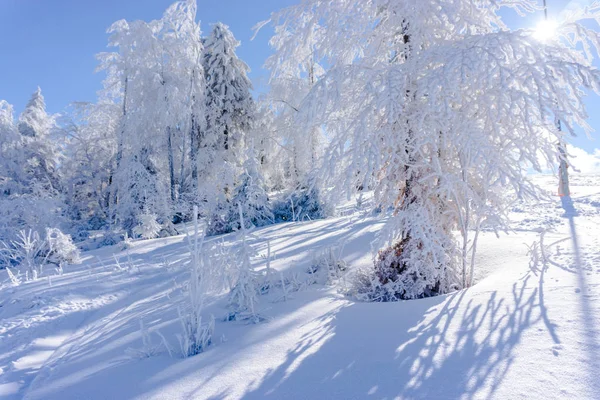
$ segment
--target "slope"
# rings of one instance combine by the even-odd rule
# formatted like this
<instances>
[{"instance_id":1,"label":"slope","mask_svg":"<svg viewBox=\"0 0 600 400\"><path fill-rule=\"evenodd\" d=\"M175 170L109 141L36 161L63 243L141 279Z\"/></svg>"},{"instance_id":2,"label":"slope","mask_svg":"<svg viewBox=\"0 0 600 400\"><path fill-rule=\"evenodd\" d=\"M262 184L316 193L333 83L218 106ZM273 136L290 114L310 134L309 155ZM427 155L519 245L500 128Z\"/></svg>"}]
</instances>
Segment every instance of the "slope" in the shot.
<instances>
[{"instance_id":1,"label":"slope","mask_svg":"<svg viewBox=\"0 0 600 400\"><path fill-rule=\"evenodd\" d=\"M184 236L135 242L130 249L106 248L87 254L84 265L69 268L64 274L15 287L2 286L0 314L0 392L9 398L46 399L81 398L91 399L268 398L310 399L517 398L600 398L600 242L600 178L582 176L572 181L577 217L564 218L562 209L552 202L521 203L512 212L514 231L497 237L491 233L484 233L477 261L477 284L469 289L440 297L395 303L376 304L355 302L337 292L349 282L343 278L335 285L311 284L313 277L306 272L323 248L336 247L351 270L371 263L370 245L383 221L354 212L344 217L320 221L272 226L255 231L251 242L257 250L256 266L264 266L268 242L273 256L271 266L280 273L288 289L271 296L260 296L259 313L270 320L256 325L221 321L226 312L223 293L217 286L205 312L217 316L216 340L207 352L188 359L179 358L176 335L179 331L177 308L183 305L187 271L187 249ZM142 345L140 319L148 329L152 346ZM236 244L234 236L213 239L227 248ZM555 184L552 177L538 177L540 183L551 189Z\"/></svg>"}]
</instances>

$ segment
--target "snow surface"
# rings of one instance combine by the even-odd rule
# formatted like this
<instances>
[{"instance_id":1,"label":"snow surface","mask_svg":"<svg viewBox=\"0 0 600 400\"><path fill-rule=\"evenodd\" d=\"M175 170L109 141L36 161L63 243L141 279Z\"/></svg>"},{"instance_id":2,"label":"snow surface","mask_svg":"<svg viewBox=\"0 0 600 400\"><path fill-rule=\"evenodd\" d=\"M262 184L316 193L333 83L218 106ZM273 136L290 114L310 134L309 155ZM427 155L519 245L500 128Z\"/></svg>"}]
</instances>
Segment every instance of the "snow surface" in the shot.
<instances>
[{"instance_id":1,"label":"snow surface","mask_svg":"<svg viewBox=\"0 0 600 400\"><path fill-rule=\"evenodd\" d=\"M264 399L386 399L441 398L445 399L518 398L600 399L600 176L578 176L571 179L573 198L578 215L567 219L557 197L537 202L516 204L511 214L514 230L497 238L492 232L483 234L477 259L475 287L440 297L394 303L361 303L339 294L350 278L342 278L337 285L300 285L300 290L286 295L260 296L259 313L270 320L256 325L224 321L226 299L217 293L209 299L206 315L216 315L215 342L205 353L183 360L175 336L180 332L177 309L185 299L188 253L185 236L134 242L126 251L116 246L83 253L83 265L65 267L62 276L48 270L44 278L15 287L5 277L0 288L0 397L8 399ZM343 258L351 270L371 264L371 245L383 220L348 208L343 217L319 221L276 225L255 230L251 243L257 250L256 267L264 268L268 241L274 258L270 264L290 281L305 282L311 278L306 271L319 251L330 246L342 246ZM143 352L140 319L149 330L155 349L151 353ZM553 191L557 184L555 177L539 176L537 182ZM530 252L540 240L544 229L544 254ZM233 234L224 238L226 246L235 244ZM167 340L169 349L162 345L159 333Z\"/></svg>"}]
</instances>

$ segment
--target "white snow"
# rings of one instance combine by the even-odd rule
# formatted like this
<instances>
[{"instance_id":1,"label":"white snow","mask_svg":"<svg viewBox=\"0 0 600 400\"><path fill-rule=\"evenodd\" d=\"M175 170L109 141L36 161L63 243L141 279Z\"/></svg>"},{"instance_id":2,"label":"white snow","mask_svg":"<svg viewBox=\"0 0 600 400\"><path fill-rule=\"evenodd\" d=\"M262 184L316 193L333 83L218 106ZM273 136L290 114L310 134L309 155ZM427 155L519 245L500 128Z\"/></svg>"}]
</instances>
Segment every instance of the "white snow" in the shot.
<instances>
[{"instance_id":1,"label":"white snow","mask_svg":"<svg viewBox=\"0 0 600 400\"><path fill-rule=\"evenodd\" d=\"M204 315L216 315L215 340L206 352L186 359L180 357L175 335L180 332L177 307L185 299L188 253L185 236L136 241L124 252L116 246L82 254L83 264L64 267L64 273L13 287L4 275L0 292L0 397L10 399L192 399L409 399L418 398L471 399L489 398L506 399L600 399L600 177L581 175L572 178L573 200L579 216L565 219L558 197L534 203L516 205L511 214L514 230L497 238L492 232L483 233L477 258L476 285L466 290L432 298L392 303L360 303L338 293L348 283L349 276L343 277L337 286L303 285L284 300L279 296L260 296L259 313L270 320L254 325L224 321L226 298L219 293L210 298ZM343 217L311 222L275 225L255 230L250 242L258 251L254 266L264 268L268 241L275 256L270 265L291 280L307 281L307 268L318 251L332 245L342 246L342 256L351 271L371 264L371 243L384 221L346 210ZM142 349L140 318L154 343L162 343L157 331L165 337L170 346L149 357L132 357L129 349ZM554 193L555 177L541 176L535 180ZM530 252L540 240L542 229L545 248L536 259ZM225 236L225 245L232 244L236 237ZM117 270L113 252L123 268Z\"/></svg>"}]
</instances>

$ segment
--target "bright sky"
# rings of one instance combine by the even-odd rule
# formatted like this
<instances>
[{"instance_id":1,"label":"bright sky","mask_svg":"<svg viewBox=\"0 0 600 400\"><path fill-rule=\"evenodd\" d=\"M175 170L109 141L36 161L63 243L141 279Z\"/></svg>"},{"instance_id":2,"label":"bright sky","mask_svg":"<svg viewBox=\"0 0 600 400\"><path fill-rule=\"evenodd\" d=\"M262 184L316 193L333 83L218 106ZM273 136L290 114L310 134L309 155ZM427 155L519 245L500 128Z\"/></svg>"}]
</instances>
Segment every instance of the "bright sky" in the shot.
<instances>
[{"instance_id":1,"label":"bright sky","mask_svg":"<svg viewBox=\"0 0 600 400\"><path fill-rule=\"evenodd\" d=\"M93 73L97 65L95 54L107 50L107 29L115 20L150 20L160 18L163 11L175 0L0 0L0 35L2 46L0 50L0 99L4 99L15 106L16 113L20 112L38 84L42 89L49 112L60 112L72 101L96 101L96 93L101 87L102 74ZM261 68L270 51L268 44L273 29L264 28L254 40L250 40L253 34L251 28L258 22L269 18L271 12L296 3L300 0L198 0L198 16L202 23L202 31L209 32L211 23L220 21L228 25L242 43L237 54L253 69L250 76L256 88L264 88L267 73ZM591 141L584 137L575 138L573 143L591 153L600 146L600 98L593 96L588 100L588 111L591 116L590 123L596 130L596 140ZM564 9L587 4L592 0L547 0L550 16L557 18ZM505 18L511 28L532 27L542 20L544 13L540 12L525 19L510 13Z\"/></svg>"}]
</instances>

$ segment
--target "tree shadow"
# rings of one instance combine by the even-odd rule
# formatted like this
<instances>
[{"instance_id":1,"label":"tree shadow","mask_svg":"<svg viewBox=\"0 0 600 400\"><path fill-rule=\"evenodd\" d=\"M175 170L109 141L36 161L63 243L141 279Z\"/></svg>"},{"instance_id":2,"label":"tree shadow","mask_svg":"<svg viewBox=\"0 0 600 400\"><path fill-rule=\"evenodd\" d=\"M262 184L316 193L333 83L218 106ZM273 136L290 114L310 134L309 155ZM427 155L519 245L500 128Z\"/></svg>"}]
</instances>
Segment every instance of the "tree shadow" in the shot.
<instances>
[{"instance_id":1,"label":"tree shadow","mask_svg":"<svg viewBox=\"0 0 600 400\"><path fill-rule=\"evenodd\" d=\"M600 380L597 375L600 370L600 330L598 327L594 307L590 302L589 285L587 281L584 263L585 256L582 251L575 221L577 213L565 208L565 215L568 219L574 255L574 268L577 276L578 288L580 294L579 298L579 302L583 318L582 324L584 331L585 344L587 348L586 356L588 367L587 371L590 378L590 382L593 382L593 393L600 394ZM593 262L589 264L593 265Z\"/></svg>"},{"instance_id":2,"label":"tree shadow","mask_svg":"<svg viewBox=\"0 0 600 400\"><path fill-rule=\"evenodd\" d=\"M538 310L538 289L529 287L526 280L513 285L511 295L504 298L495 291L484 297L472 298L465 303L466 291L439 297L395 304L374 304L354 303L322 316L320 327L304 335L294 348L289 351L284 362L265 376L261 383L243 395L244 399L283 398L368 398L372 396L379 398L464 398L487 397L495 392L508 372L515 356L514 351L524 332L542 318ZM402 326L413 326L404 332Z\"/></svg>"}]
</instances>

